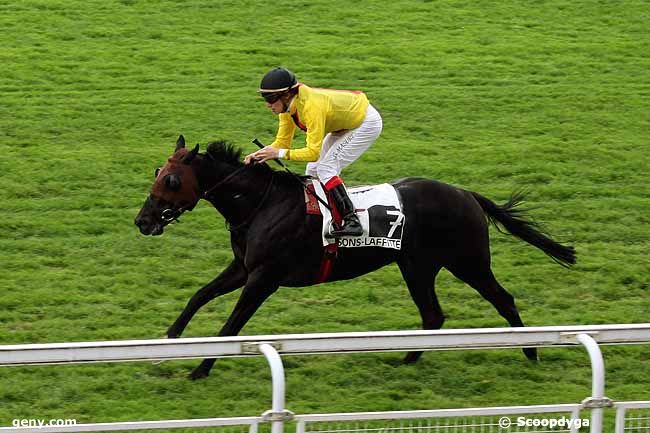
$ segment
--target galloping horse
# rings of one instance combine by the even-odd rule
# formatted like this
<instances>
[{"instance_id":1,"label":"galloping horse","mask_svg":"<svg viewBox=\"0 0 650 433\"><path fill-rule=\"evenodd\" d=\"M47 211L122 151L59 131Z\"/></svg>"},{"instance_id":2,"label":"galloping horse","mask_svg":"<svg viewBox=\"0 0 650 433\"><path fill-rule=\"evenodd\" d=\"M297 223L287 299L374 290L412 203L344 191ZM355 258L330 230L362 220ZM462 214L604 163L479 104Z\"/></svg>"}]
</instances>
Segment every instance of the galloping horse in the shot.
<instances>
[{"instance_id":1,"label":"galloping horse","mask_svg":"<svg viewBox=\"0 0 650 433\"><path fill-rule=\"evenodd\" d=\"M236 336L266 299L281 286L304 287L316 284L323 256L321 216L306 215L303 188L290 173L273 170L265 164L245 165L241 160L241 151L223 141L210 143L205 153L199 153L199 146L186 150L184 138L179 136L174 154L157 174L151 193L134 221L143 235L161 235L166 225L194 207L201 198L210 202L228 222L234 259L223 272L193 295L184 310L167 331L168 338L179 337L195 313L212 299L243 287L240 298L218 336ZM501 225L506 231L541 250L561 265L568 267L576 261L574 247L561 245L542 232L517 206L523 197L515 193L506 204L500 206L479 194L433 180L411 177L391 182L400 195L407 224L403 228L401 250L370 247L340 249L328 281L351 279L396 262L419 311L424 329L442 328L444 316L436 296L434 283L437 274L443 267L479 292L514 327L524 326L512 297L498 282L491 271L488 229L489 222ZM194 379L207 376L215 360L206 358L190 375ZM409 352L404 362L415 362L423 352ZM537 360L535 348L524 348L524 353L529 359Z\"/></svg>"}]
</instances>

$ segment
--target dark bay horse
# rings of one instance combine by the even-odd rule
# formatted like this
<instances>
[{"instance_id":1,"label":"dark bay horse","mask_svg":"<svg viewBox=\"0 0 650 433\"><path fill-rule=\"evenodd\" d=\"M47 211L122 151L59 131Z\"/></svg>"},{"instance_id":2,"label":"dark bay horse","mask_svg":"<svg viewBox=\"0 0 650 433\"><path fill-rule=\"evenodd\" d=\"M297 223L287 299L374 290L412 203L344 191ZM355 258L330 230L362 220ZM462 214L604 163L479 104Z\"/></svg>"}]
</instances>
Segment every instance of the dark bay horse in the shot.
<instances>
[{"instance_id":1,"label":"dark bay horse","mask_svg":"<svg viewBox=\"0 0 650 433\"><path fill-rule=\"evenodd\" d=\"M219 335L230 336L237 334L267 298L281 286L300 287L315 285L323 256L320 215L306 215L303 188L290 173L276 171L265 165L243 165L240 151L225 142L210 143L205 154L199 153L199 146L186 150L184 138L179 136L174 154L157 174L152 190L134 222L144 235L161 235L166 225L204 199L213 205L229 224L234 259L223 272L193 295L184 310L167 331L168 338L179 337L195 313L212 299L243 287L239 300ZM501 207L479 194L436 181L420 178L405 178L392 183L401 196L406 223L403 230L402 250L376 248L341 248L328 281L351 279L396 262L419 311L424 329L442 328L444 316L436 296L434 283L437 274L443 267L478 291L514 327L524 326L512 297L498 282L491 271L488 231L488 223L500 224L508 232L541 250L557 262L567 267L576 262L574 247L561 245L546 235L517 206L523 197L516 194ZM194 379L207 376L214 363L214 359L205 359L191 374ZM404 362L415 362L423 352L410 352ZM528 348L523 351L529 359L537 359L536 349Z\"/></svg>"}]
</instances>

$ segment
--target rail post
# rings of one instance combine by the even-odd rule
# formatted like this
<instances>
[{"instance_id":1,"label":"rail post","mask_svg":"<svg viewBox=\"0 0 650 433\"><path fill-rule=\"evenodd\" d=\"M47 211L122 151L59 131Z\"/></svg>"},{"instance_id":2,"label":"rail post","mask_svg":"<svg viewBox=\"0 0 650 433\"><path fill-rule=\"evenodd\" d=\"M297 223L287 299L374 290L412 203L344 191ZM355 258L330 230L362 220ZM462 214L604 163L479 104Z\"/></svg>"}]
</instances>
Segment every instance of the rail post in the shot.
<instances>
[{"instance_id":1,"label":"rail post","mask_svg":"<svg viewBox=\"0 0 650 433\"><path fill-rule=\"evenodd\" d=\"M260 343L258 349L264 355L268 362L271 369L272 379L272 409L263 413L262 416L264 420L272 423L272 433L283 433L284 422L293 419L293 413L285 409L285 377L283 365L281 358L275 347L270 343Z\"/></svg>"},{"instance_id":2,"label":"rail post","mask_svg":"<svg viewBox=\"0 0 650 433\"><path fill-rule=\"evenodd\" d=\"M584 407L591 409L590 433L602 433L603 424L603 407L612 407L612 401L606 397L604 393L605 385L605 373L603 356L597 343L591 335L584 333L580 333L576 335L576 340L584 346L587 350L590 358L592 369L592 393L591 397L586 399L582 402Z\"/></svg>"}]
</instances>

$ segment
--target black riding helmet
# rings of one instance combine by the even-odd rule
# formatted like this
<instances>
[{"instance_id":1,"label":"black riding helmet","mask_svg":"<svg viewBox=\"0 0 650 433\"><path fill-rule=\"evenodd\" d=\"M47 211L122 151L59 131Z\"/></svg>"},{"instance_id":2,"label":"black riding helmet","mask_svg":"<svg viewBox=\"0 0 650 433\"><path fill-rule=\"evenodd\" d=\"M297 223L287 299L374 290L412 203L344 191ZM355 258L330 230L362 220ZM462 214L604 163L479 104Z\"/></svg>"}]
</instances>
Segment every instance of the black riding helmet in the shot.
<instances>
[{"instance_id":1,"label":"black riding helmet","mask_svg":"<svg viewBox=\"0 0 650 433\"><path fill-rule=\"evenodd\" d=\"M259 91L261 95L267 102L272 103L276 101L285 93L298 85L295 75L287 69L282 67L276 67L267 73L261 80Z\"/></svg>"}]
</instances>

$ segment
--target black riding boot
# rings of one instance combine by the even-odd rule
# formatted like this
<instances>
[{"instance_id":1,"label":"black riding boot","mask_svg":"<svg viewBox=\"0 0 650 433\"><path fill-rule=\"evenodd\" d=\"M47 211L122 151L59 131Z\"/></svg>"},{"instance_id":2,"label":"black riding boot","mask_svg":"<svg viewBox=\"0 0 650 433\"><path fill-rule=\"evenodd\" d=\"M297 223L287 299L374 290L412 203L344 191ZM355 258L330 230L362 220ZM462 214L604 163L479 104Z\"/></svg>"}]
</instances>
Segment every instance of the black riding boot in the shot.
<instances>
[{"instance_id":1,"label":"black riding boot","mask_svg":"<svg viewBox=\"0 0 650 433\"><path fill-rule=\"evenodd\" d=\"M348 196L344 184L339 184L330 190L331 196L335 202L343 220L343 227L339 230L331 229L329 234L333 237L354 236L361 236L363 233L363 229L352 202Z\"/></svg>"}]
</instances>

